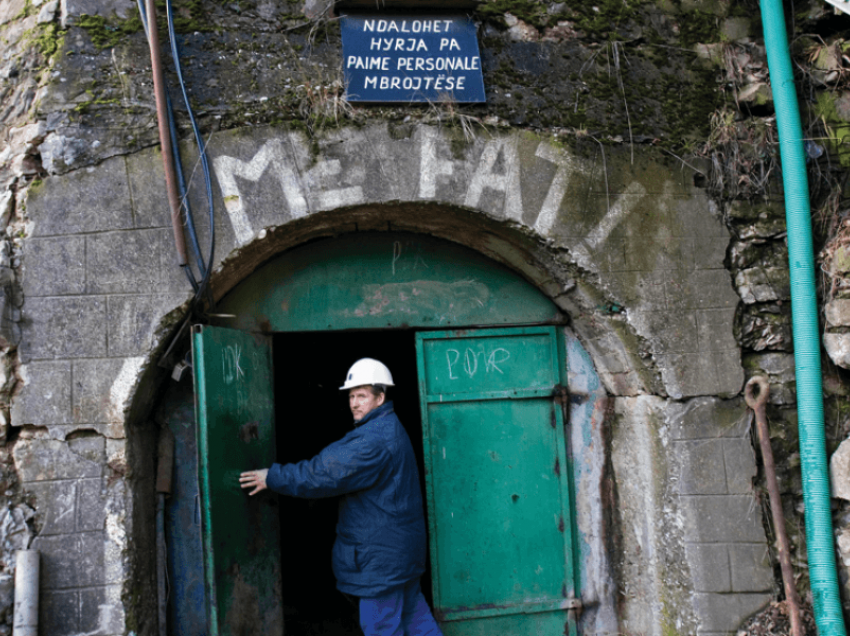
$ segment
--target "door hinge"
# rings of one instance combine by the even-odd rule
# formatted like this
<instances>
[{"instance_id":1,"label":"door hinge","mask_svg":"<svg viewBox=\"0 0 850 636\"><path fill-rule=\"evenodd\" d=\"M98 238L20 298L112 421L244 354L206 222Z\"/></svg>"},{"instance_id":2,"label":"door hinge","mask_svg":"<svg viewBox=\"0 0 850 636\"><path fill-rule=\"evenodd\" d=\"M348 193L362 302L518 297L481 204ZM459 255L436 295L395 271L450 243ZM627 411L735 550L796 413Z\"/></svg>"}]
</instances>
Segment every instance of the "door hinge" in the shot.
<instances>
[{"instance_id":1,"label":"door hinge","mask_svg":"<svg viewBox=\"0 0 850 636\"><path fill-rule=\"evenodd\" d=\"M568 614L569 618L573 621L578 621L581 615L583 607L580 599L571 598L564 601Z\"/></svg>"},{"instance_id":2,"label":"door hinge","mask_svg":"<svg viewBox=\"0 0 850 636\"><path fill-rule=\"evenodd\" d=\"M568 390L566 386L560 385L556 385L553 390L553 397L556 403L563 407L567 406L570 399L570 395Z\"/></svg>"},{"instance_id":3,"label":"door hinge","mask_svg":"<svg viewBox=\"0 0 850 636\"><path fill-rule=\"evenodd\" d=\"M552 395L556 402L562 407L566 407L572 404L580 405L587 401L590 397L589 393L581 392L569 391L568 387L562 385L558 385L554 387Z\"/></svg>"}]
</instances>

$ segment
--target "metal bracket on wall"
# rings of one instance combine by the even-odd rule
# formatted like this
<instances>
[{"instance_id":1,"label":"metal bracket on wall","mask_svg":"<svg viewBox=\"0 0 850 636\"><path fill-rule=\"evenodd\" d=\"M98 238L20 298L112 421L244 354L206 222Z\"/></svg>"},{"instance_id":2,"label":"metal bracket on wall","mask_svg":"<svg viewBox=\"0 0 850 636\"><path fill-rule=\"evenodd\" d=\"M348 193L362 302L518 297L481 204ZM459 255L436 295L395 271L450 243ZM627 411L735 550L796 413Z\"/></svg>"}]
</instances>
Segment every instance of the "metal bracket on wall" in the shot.
<instances>
[{"instance_id":1,"label":"metal bracket on wall","mask_svg":"<svg viewBox=\"0 0 850 636\"><path fill-rule=\"evenodd\" d=\"M573 405L579 405L585 403L591 396L585 392L580 392L570 391L566 386L558 385L553 390L553 397L558 404L565 408L572 404Z\"/></svg>"}]
</instances>

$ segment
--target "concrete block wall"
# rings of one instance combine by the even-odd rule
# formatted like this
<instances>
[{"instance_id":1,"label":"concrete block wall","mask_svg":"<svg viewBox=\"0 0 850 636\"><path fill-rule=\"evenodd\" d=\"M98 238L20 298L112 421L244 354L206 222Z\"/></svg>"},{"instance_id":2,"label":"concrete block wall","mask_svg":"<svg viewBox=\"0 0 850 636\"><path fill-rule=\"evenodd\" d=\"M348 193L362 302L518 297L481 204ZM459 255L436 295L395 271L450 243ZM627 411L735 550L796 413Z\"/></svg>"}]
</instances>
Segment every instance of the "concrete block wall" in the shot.
<instances>
[{"instance_id":1,"label":"concrete block wall","mask_svg":"<svg viewBox=\"0 0 850 636\"><path fill-rule=\"evenodd\" d=\"M36 504L42 527L30 546L41 553L41 594L39 608L40 634L123 634L125 614L121 598L126 582L126 539L124 520L128 507L123 480L114 474L123 462L123 440L112 440L96 434L72 436L63 440L50 438L46 429L32 429L16 444L13 455L23 489Z\"/></svg>"},{"instance_id":2,"label":"concrete block wall","mask_svg":"<svg viewBox=\"0 0 850 636\"><path fill-rule=\"evenodd\" d=\"M526 133L496 132L467 142L438 127L412 125L400 131L380 125L340 130L311 145L304 136L273 128L224 132L210 139L217 200L227 202L217 212L216 292L221 294L275 252L313 237L366 229L419 230L462 242L512 267L551 296L568 314L620 418L609 432L597 431L600 450L611 436L623 548L612 560L611 580L622 590L645 590L621 602L622 616L605 618L600 625L657 634L669 626L678 633L721 633L769 599L770 575L758 546L766 547L757 505L747 485L755 465L741 427L717 424L719 414L742 406L700 396L735 395L743 382L740 354L731 333L736 297L722 259L729 234L690 172L652 152L639 153L634 164L613 150L604 158L590 146L579 152ZM31 190L26 205L28 234L23 243L20 389L12 405L12 422L23 429L13 453L23 488L39 512L41 527L35 545L44 551L45 621L56 620L48 634L124 634L132 610L119 599L135 583L129 555L150 547L132 544L141 531L133 522L132 423L148 416L149 403L129 410L145 376L190 291L176 264L157 153L150 149L48 179ZM606 478L602 469L587 475L598 483ZM601 583L592 593L612 598ZM587 531L601 532L601 515ZM208 225L199 218L203 244Z\"/></svg>"},{"instance_id":3,"label":"concrete block wall","mask_svg":"<svg viewBox=\"0 0 850 636\"><path fill-rule=\"evenodd\" d=\"M674 163L637 161L633 166L628 153L607 151L608 178L596 163L589 195L584 201L586 232L581 240L568 242L581 264L597 274L600 285L627 309L626 319L654 354L666 394L675 399L699 395L735 395L741 390L743 379L738 345L730 328L739 299L731 285L724 261L730 235L715 204L693 182L693 172L677 170ZM563 219L563 227L571 227L576 223L569 217Z\"/></svg>"},{"instance_id":4,"label":"concrete block wall","mask_svg":"<svg viewBox=\"0 0 850 636\"><path fill-rule=\"evenodd\" d=\"M41 633L55 636L78 634L124 634L127 616L122 596L132 586L129 551L132 504L127 482L127 405L136 390L140 371L151 351L153 331L165 315L188 298L178 271L170 264L170 229L152 227L138 220L124 158L113 159L96 168L50 179L32 210L21 281L25 303L19 348L22 391L12 403L11 420L22 429L12 453L24 497L35 503L40 529L31 546L42 554Z\"/></svg>"},{"instance_id":5,"label":"concrete block wall","mask_svg":"<svg viewBox=\"0 0 850 636\"><path fill-rule=\"evenodd\" d=\"M750 416L742 399L723 401L712 398L698 398L686 403L670 405L666 415L674 461L673 483L677 480L685 528L685 554L693 578L694 604L701 619L700 634L726 634L737 629L745 619L766 604L777 590L763 526L761 503L754 496L753 482L756 472L754 449L750 436Z\"/></svg>"}]
</instances>

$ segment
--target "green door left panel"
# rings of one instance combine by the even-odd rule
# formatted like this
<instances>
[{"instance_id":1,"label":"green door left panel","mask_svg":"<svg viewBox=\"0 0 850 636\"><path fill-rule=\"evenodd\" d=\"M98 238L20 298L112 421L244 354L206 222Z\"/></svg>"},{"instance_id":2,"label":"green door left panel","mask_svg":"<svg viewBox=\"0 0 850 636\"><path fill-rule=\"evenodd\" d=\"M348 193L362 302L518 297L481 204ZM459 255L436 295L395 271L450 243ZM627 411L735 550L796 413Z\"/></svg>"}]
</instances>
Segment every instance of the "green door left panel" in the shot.
<instances>
[{"instance_id":1,"label":"green door left panel","mask_svg":"<svg viewBox=\"0 0 850 636\"><path fill-rule=\"evenodd\" d=\"M250 497L239 487L238 477L241 471L269 467L275 458L274 400L271 343L269 338L236 330L196 325L192 337L203 532L205 576L209 602L208 615L210 636L245 636L256 634L279 636L283 635L278 508L275 496L267 492Z\"/></svg>"}]
</instances>

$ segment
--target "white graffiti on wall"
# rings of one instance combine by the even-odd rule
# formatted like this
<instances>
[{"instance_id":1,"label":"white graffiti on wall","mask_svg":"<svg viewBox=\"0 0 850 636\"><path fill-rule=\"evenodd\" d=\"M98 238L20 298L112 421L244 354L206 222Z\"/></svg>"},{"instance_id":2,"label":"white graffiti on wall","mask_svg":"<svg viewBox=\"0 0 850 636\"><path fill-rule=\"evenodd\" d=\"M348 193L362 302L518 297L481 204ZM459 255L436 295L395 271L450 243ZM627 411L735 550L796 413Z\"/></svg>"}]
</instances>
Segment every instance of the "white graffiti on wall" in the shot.
<instances>
[{"instance_id":1,"label":"white graffiti on wall","mask_svg":"<svg viewBox=\"0 0 850 636\"><path fill-rule=\"evenodd\" d=\"M446 358L448 367L449 379L453 380L460 379L455 373L457 364L461 361L461 367L470 379L475 376L479 368L479 359L483 359L485 373L490 374L496 372L504 376L504 371L500 366L511 357L510 351L500 346L487 352L483 350L476 351L471 348L467 347L463 353L457 349L446 349Z\"/></svg>"},{"instance_id":2,"label":"white graffiti on wall","mask_svg":"<svg viewBox=\"0 0 850 636\"><path fill-rule=\"evenodd\" d=\"M522 196L517 138L499 138L487 142L469 181L464 203L470 207L477 207L485 191L490 190L505 197L505 217L522 223L525 210ZM555 224L557 214L567 190L570 176L581 171L570 156L546 142L541 142L536 149L535 156L558 166L533 228L545 235ZM438 129L425 128L422 132L420 143L420 170L418 199L432 199L438 196L438 184L445 184L456 174L456 163L460 171L466 167L458 162L438 158L438 147L448 145ZM500 154L503 160L503 167L497 168Z\"/></svg>"},{"instance_id":3,"label":"white graffiti on wall","mask_svg":"<svg viewBox=\"0 0 850 636\"><path fill-rule=\"evenodd\" d=\"M254 227L239 183L260 181L267 172L280 183L286 209L290 218L295 219L308 215L313 209L328 209L366 203L363 191L370 174L360 166L344 170L340 160L320 158L308 168L300 168L296 158L303 142L295 132L285 136L267 141L249 161L225 155L214 158L213 163L225 204L238 244L244 244L252 239L259 228ZM420 200L443 199L449 201L459 196L450 194L462 183L463 192L456 202L471 208L478 208L485 204L485 197L495 196L503 201L504 217L520 223L524 223L528 205L523 199L520 169L519 138L515 136L495 137L485 142L481 153L470 166L467 159L443 158L451 156L450 143L438 129L422 128L418 136L419 172L415 198ZM546 235L554 226L571 178L584 170L570 155L542 140L536 149L534 156L556 167L532 226L539 232Z\"/></svg>"},{"instance_id":4,"label":"white graffiti on wall","mask_svg":"<svg viewBox=\"0 0 850 636\"><path fill-rule=\"evenodd\" d=\"M245 374L241 364L241 351L238 345L228 345L222 349L222 359L223 379L225 384L231 384L244 378Z\"/></svg>"},{"instance_id":5,"label":"white graffiti on wall","mask_svg":"<svg viewBox=\"0 0 850 636\"><path fill-rule=\"evenodd\" d=\"M535 225L535 229L545 235L552 227L556 220L556 216L566 192L570 174L575 171L569 156L557 150L549 144L541 143L536 150L536 156L556 165L557 169L539 213Z\"/></svg>"},{"instance_id":6,"label":"white graffiti on wall","mask_svg":"<svg viewBox=\"0 0 850 636\"><path fill-rule=\"evenodd\" d=\"M358 186L339 188L328 188L327 184L338 178L342 170L339 160L326 160L301 173L286 148L294 141L290 138L273 139L264 144L251 160L246 162L231 156L219 156L212 161L221 188L226 210L231 221L238 244L245 244L253 238L254 230L245 207L245 203L239 188L237 177L247 181L258 182L268 168L278 177L291 218L299 218L308 214L308 192L318 193L318 204L324 208L340 207L364 202L362 188Z\"/></svg>"}]
</instances>

